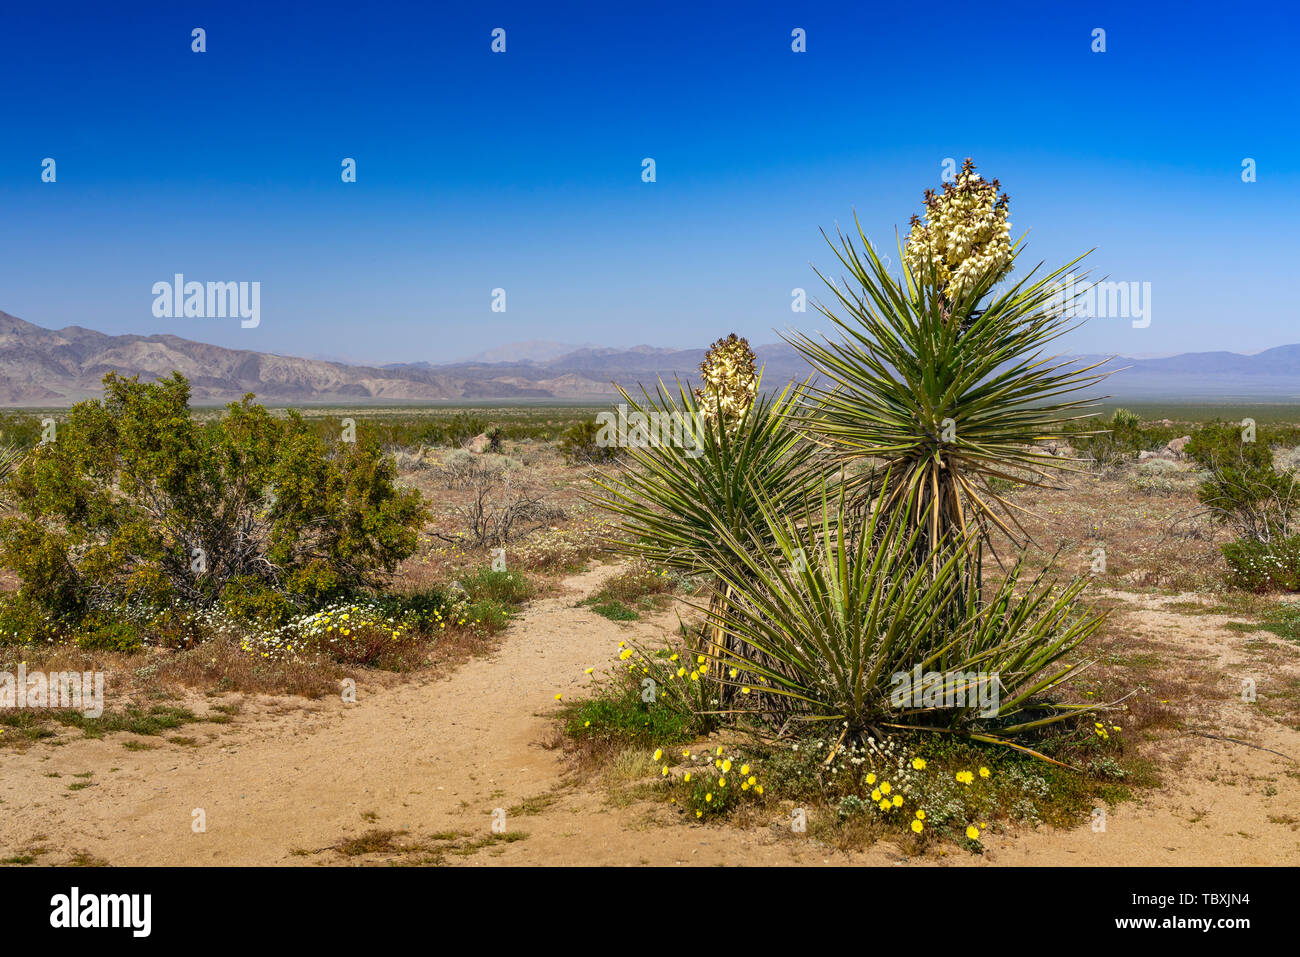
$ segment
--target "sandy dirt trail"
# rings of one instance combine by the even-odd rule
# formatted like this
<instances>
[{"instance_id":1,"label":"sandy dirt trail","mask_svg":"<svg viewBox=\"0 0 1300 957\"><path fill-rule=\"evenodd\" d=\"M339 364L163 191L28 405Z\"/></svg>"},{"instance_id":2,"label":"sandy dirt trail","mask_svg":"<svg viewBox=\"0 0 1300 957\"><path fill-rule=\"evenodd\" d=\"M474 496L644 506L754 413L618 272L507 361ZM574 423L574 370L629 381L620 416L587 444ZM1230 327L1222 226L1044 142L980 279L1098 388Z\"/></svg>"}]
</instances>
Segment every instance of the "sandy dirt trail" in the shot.
<instances>
[{"instance_id":1,"label":"sandy dirt trail","mask_svg":"<svg viewBox=\"0 0 1300 957\"><path fill-rule=\"evenodd\" d=\"M566 580L564 594L534 601L505 634L497 652L462 664L448 679L428 678L379 689L359 683L357 704L250 699L243 712L196 747L165 744L153 750L126 750L122 734L0 751L0 858L35 844L49 849L39 863L58 864L80 851L111 864L249 865L413 862L419 855L383 852L352 858L338 854L335 845L375 828L404 831L413 843L449 831L485 845L444 859L451 864L977 864L1300 863L1300 831L1287 817L1300 818L1295 766L1276 754L1194 738L1180 773L1139 802L1112 810L1104 836L1085 827L1069 831L1043 830L1010 836L990 835L983 858L955 851L909 860L885 842L863 852L839 852L793 837L783 825L750 829L682 825L662 804L614 805L598 787L573 783L560 750L541 745L554 736L555 694L580 698L589 682L585 668L603 670L616 657L619 640L672 626L671 616L629 627L573 605L619 569L603 565ZM511 808L538 797L535 810L511 816L506 826L527 836L512 843L490 843L493 808ZM1254 729L1261 743L1292 755L1300 751L1300 734L1275 724ZM1226 779L1274 782L1271 796L1257 786L1225 786ZM191 829L196 807L206 814L206 832Z\"/></svg>"}]
</instances>

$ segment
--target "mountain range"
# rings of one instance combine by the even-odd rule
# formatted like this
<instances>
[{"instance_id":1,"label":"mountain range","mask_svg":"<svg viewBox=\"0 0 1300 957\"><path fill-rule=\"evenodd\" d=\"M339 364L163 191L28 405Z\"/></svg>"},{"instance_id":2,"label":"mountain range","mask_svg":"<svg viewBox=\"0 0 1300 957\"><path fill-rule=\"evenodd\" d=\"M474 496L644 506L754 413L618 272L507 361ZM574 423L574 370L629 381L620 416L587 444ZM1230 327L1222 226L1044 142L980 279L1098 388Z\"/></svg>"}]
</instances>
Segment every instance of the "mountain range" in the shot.
<instances>
[{"instance_id":1,"label":"mountain range","mask_svg":"<svg viewBox=\"0 0 1300 957\"><path fill-rule=\"evenodd\" d=\"M100 394L102 376L110 370L148 380L179 371L189 378L196 404L219 404L252 392L269 404L386 404L471 401L605 401L616 394L611 383L653 385L657 380L692 379L704 354L703 349L573 347L551 341L505 344L466 361L438 364L419 362L372 366L224 348L171 335L109 335L76 325L52 331L0 311L0 406L60 406ZM1300 401L1300 345L1285 345L1252 355L1212 351L1146 359L1117 358L1108 364L1116 372L1097 390L1120 398L1198 401L1266 400L1276 402ZM812 370L788 344L780 343L755 347L769 384L807 376ZM1100 360L1103 356L1077 356L1084 363Z\"/></svg>"}]
</instances>

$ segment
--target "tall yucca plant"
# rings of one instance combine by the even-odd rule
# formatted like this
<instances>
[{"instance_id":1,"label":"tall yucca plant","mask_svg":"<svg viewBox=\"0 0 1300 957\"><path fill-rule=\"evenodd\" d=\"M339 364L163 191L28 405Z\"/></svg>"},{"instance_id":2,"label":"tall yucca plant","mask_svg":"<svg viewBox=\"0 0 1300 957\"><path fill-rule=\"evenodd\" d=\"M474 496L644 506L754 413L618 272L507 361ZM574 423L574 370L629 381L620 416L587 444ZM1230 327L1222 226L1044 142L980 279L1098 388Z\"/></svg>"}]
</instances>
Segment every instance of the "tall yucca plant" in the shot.
<instances>
[{"instance_id":1,"label":"tall yucca plant","mask_svg":"<svg viewBox=\"0 0 1300 957\"><path fill-rule=\"evenodd\" d=\"M1035 453L1033 443L1064 437L1063 423L1094 403L1077 395L1108 374L1044 355L1043 350L1072 327L1067 317L1079 290L1063 293L1061 281L1082 257L1035 280L1037 268L999 294L992 288L1010 265L989 268L955 294L939 284L933 263L925 259L914 271L901 248L902 278L892 276L855 220L862 248L839 232L839 245L826 237L852 281L839 284L818 273L832 291L843 314L818 302L817 307L844 337L838 342L793 333L785 337L824 377L819 385L804 390L811 403L802 427L842 458L869 457L884 465L859 478L866 500L883 495L892 506L914 497L930 543L940 541L945 531L998 528L1017 543L1027 538L1014 513L1015 506L989 484L993 477L1045 486L1051 479L1048 469L1072 468L1069 462ZM1020 255L1019 245L1008 248L1009 264Z\"/></svg>"},{"instance_id":2,"label":"tall yucca plant","mask_svg":"<svg viewBox=\"0 0 1300 957\"><path fill-rule=\"evenodd\" d=\"M755 552L724 532L724 548L710 554L710 569L730 594L725 616L710 606L705 613L734 638L721 652L721 667L739 672L732 680L761 711L814 722L833 722L856 734L895 728L954 732L997 743L1095 706L1045 703L1037 697L1065 681L1084 664L1061 661L1100 626L1102 617L1076 608L1082 580L1058 589L1042 575L1025 583L1018 563L991 596L982 598L976 578L964 573L967 543L960 537L943 541L931 553L936 561L917 560L917 545L925 526L913 520L918 504L915 492L888 510L879 497L865 524L848 521L843 486L837 496L823 486L796 507L776 505L755 489L763 533L774 547ZM999 690L994 707L901 706L892 700L897 677L916 670L991 675Z\"/></svg>"},{"instance_id":3,"label":"tall yucca plant","mask_svg":"<svg viewBox=\"0 0 1300 957\"><path fill-rule=\"evenodd\" d=\"M756 393L742 416L729 418L716 405L710 416L698 397L678 382L672 392L661 382L653 395L643 389L641 401L619 388L630 414L644 415L648 421L682 422L693 440L681 443L648 443L627 448L628 466L616 475L594 480L604 493L597 503L615 516L614 548L690 574L710 574L710 556L722 549L737 548L761 551L771 547L765 525L758 521L760 496L775 508L799 497L824 466L824 456L792 426L799 402L793 383L777 394ZM714 609L719 619L725 616L726 587L714 590ZM715 625L706 632L702 648L724 641L724 632Z\"/></svg>"}]
</instances>

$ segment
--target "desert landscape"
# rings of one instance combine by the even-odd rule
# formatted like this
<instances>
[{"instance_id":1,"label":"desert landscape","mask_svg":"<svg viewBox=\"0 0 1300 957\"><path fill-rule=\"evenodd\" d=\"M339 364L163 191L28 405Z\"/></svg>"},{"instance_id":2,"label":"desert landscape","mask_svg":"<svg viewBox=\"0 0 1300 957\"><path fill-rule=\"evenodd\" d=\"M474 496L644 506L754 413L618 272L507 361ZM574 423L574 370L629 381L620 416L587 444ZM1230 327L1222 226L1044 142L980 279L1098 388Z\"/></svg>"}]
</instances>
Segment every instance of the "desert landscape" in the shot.
<instances>
[{"instance_id":1,"label":"desert landscape","mask_svg":"<svg viewBox=\"0 0 1300 957\"><path fill-rule=\"evenodd\" d=\"M1291 346L1248 357L1213 352L1146 361L1050 352L1109 296L1141 311L1137 290L1075 277L1083 256L1053 268L1023 265L1024 239L1012 240L1009 197L970 160L925 196L895 266L859 226L825 237L843 272L813 304L827 326L813 336L793 327L760 351L732 331L701 352L519 343L462 364L370 367L222 349L170 336L107 336L77 327L52 331L3 313L0 346L11 401L57 403L2 413L0 459L0 861L9 866L932 865L1271 866L1300 864L1300 603L1300 407L1268 401L1289 388ZM1191 374L1218 400L1116 401L1103 387L1175 382ZM1248 366L1263 376L1239 381L1252 398L1236 405L1221 382ZM179 274L160 297L169 314L187 288Z\"/></svg>"},{"instance_id":2,"label":"desert landscape","mask_svg":"<svg viewBox=\"0 0 1300 957\"><path fill-rule=\"evenodd\" d=\"M1294 166L1294 11L1002 3L945 11L905 5L284 4L79 4L7 9L0 44L5 138L0 158L0 904L12 940L372 948L459 922L505 948L573 919L587 940L663 938L721 915L722 946L745 946L778 920L813 940L952 946L1166 933L1232 935L1288 926L1283 876L1300 861L1300 320L1291 281L1300 184ZM665 869L714 867L706 907L682 906ZM798 869L798 884L758 897L757 868ZM592 886L592 869L618 868L619 882Z\"/></svg>"}]
</instances>

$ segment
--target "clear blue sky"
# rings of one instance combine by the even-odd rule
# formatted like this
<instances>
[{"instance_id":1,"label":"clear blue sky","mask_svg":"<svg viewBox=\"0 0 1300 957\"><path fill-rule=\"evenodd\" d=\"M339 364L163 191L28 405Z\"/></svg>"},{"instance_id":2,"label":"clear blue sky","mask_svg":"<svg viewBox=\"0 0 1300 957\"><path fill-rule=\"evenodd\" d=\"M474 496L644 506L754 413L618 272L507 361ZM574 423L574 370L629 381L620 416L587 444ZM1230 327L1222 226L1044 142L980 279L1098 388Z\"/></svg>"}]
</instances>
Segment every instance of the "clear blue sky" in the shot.
<instances>
[{"instance_id":1,"label":"clear blue sky","mask_svg":"<svg viewBox=\"0 0 1300 957\"><path fill-rule=\"evenodd\" d=\"M112 333L171 333L234 347L370 361L447 360L516 339L699 347L731 330L770 343L779 327L818 328L818 315L790 312L790 289L821 287L810 266L833 263L817 229L850 221L854 208L872 236L890 242L939 179L943 158L971 156L1010 193L1015 234L1030 228L1028 258L1057 262L1094 246L1093 267L1113 279L1152 283L1152 324L1097 319L1068 343L1074 350L1148 354L1223 348L1246 352L1300 340L1295 279L1300 197L1297 9L1289 5L1102 4L648 3L223 3L8 3L0 27L0 309L50 328L78 324ZM262 325L243 330L236 319L155 319L151 285L180 271L189 279L262 282ZM358 183L340 182L342 158L358 160ZM207 53L191 53L191 28L207 29ZM506 28L507 53L490 52L492 28ZM507 289L507 313L490 311L492 288ZM642 157L657 160L657 183L641 182ZM41 183L42 158L57 160L57 183ZM1241 182L1242 158L1258 161L1258 182ZM807 30L807 53L790 51L793 28ZM1107 53L1090 52L1094 27L1106 29Z\"/></svg>"}]
</instances>

